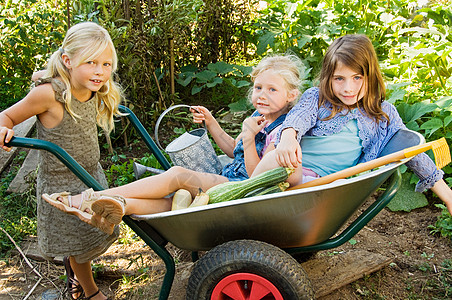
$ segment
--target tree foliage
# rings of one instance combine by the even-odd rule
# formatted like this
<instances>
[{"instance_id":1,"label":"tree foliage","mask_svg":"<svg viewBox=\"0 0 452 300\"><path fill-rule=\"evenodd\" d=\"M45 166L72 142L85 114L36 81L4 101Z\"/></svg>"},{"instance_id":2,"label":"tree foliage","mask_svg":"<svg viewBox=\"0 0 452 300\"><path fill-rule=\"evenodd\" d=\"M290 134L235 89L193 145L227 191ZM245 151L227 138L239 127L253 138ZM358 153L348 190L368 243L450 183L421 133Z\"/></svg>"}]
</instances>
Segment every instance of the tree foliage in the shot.
<instances>
[{"instance_id":1,"label":"tree foliage","mask_svg":"<svg viewBox=\"0 0 452 300\"><path fill-rule=\"evenodd\" d=\"M450 93L452 82L452 37L451 32L452 12L450 0L430 3L410 0L387 1L383 0L336 1L326 0L303 1L287 0L268 1L267 6L258 11L257 0L180 0L168 1L124 0L120 1L104 0L80 0L71 2L71 24L88 20L100 23L111 33L120 59L118 77L127 95L127 102L146 126L150 127L164 108L176 102L207 105L216 111L223 108L248 109L246 97L250 84L249 74L252 66L263 56L269 53L293 52L304 61L305 88L314 85L322 58L328 46L335 38L348 33L360 33L368 35L372 40L380 60L380 65L388 84L387 100L395 105L408 127L424 134L428 140L445 136L450 145L452 138L452 97ZM66 30L66 7L63 1L27 0L10 0L0 6L0 50L3 54L0 63L0 95L5 108L22 97L27 92L32 72L42 67L50 53L58 47ZM452 168L446 166L445 173L452 174Z\"/></svg>"},{"instance_id":2,"label":"tree foliage","mask_svg":"<svg viewBox=\"0 0 452 300\"><path fill-rule=\"evenodd\" d=\"M0 54L0 93L0 109L4 109L24 97L29 89L31 76L34 71L43 68L44 63L52 52L58 48L62 41L64 33L67 28L64 18L65 14L65 1L59 0L52 1L38 0L8 0L0 3Z\"/></svg>"}]
</instances>

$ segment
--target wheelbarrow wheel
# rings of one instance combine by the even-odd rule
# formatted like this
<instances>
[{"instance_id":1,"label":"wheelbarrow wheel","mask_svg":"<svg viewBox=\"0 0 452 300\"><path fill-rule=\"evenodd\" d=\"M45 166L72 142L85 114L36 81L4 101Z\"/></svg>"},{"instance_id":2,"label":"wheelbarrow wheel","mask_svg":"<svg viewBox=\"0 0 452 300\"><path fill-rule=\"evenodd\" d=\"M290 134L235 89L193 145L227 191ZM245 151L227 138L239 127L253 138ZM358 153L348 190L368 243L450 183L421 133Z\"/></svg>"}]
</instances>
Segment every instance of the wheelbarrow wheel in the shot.
<instances>
[{"instance_id":1,"label":"wheelbarrow wheel","mask_svg":"<svg viewBox=\"0 0 452 300\"><path fill-rule=\"evenodd\" d=\"M196 263L188 281L186 297L187 300L204 300L248 299L252 300L269 299L281 300L286 299L296 300L301 299L314 299L314 293L309 279L300 264L288 254L279 248L263 242L251 240L238 240L225 243L212 249Z\"/></svg>"}]
</instances>

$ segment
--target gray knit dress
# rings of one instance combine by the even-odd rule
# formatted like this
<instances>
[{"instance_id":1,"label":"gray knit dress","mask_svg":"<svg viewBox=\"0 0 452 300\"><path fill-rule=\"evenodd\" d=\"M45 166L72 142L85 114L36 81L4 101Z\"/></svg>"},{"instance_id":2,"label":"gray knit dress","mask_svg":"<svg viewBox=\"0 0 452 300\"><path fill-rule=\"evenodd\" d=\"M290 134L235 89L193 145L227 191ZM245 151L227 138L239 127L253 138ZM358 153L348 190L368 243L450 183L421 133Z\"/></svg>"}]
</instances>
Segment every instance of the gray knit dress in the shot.
<instances>
[{"instance_id":1,"label":"gray knit dress","mask_svg":"<svg viewBox=\"0 0 452 300\"><path fill-rule=\"evenodd\" d=\"M106 251L119 235L119 229L117 225L113 234L109 235L92 226L81 221L76 217L63 212L50 205L41 198L42 193L49 194L66 191L77 194L89 188L51 153L41 149L39 153L39 163L37 181L37 222L38 244L43 255L50 259L56 256L74 256L78 263L83 263L92 260ZM71 108L78 117L74 118L65 110L61 123L55 127L50 129L44 127L38 119L37 123L37 134L39 139L49 141L63 148L71 156L104 187L109 187L99 161L100 157L96 119L96 98L94 97L83 103L74 98L71 102ZM61 81L52 78L37 80L36 85L50 83L55 93L55 99L64 104L63 93L66 87Z\"/></svg>"}]
</instances>

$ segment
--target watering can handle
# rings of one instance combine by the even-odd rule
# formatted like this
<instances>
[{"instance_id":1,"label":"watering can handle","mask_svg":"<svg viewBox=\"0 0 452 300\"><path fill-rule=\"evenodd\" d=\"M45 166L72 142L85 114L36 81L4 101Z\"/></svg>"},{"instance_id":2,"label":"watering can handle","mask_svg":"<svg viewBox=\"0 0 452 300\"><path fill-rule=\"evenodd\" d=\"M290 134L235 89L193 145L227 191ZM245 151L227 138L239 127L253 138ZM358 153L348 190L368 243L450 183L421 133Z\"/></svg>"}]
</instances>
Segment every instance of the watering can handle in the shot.
<instances>
[{"instance_id":1,"label":"watering can handle","mask_svg":"<svg viewBox=\"0 0 452 300\"><path fill-rule=\"evenodd\" d=\"M170 111L174 109L182 107L191 108L191 106L183 104L181 104L177 105L171 106L162 113L159 117L156 123L155 128L155 133L154 131L155 139L157 144L161 150L165 150L164 149L159 142L158 133L159 126L164 116ZM205 123L203 120L203 124L207 131L207 128Z\"/></svg>"}]
</instances>

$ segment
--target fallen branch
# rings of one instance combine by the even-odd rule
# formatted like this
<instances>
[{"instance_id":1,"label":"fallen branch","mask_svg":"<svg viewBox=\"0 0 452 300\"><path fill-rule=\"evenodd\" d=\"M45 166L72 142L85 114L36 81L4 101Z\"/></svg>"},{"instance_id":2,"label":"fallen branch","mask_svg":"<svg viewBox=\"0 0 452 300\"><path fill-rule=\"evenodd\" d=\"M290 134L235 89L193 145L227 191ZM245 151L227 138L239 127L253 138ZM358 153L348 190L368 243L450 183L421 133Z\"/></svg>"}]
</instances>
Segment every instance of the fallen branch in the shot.
<instances>
[{"instance_id":1,"label":"fallen branch","mask_svg":"<svg viewBox=\"0 0 452 300\"><path fill-rule=\"evenodd\" d=\"M27 258L21 249L16 243L12 237L0 226L0 230L5 234L14 245L15 247L24 259L25 261L35 274L39 276L39 279L28 293L23 299L24 300L28 299L28 298L33 292L36 288L43 278L43 277L34 267Z\"/></svg>"},{"instance_id":2,"label":"fallen branch","mask_svg":"<svg viewBox=\"0 0 452 300\"><path fill-rule=\"evenodd\" d=\"M25 261L35 274L39 276L39 278L38 282L36 282L35 286L32 288L28 294L23 300L27 299L27 297L31 294L38 284L44 278L48 280L60 293L62 293L61 291L56 285L53 281L46 277L42 275L37 271L36 270L25 255L24 253L16 243L12 237L0 226L0 230L4 232L11 242L13 243L17 250L24 259Z\"/></svg>"},{"instance_id":3,"label":"fallen branch","mask_svg":"<svg viewBox=\"0 0 452 300\"><path fill-rule=\"evenodd\" d=\"M35 274L37 274L40 278L44 278L43 277L33 266L29 261L21 249L16 243L12 237L0 226L0 230L5 233L5 234L10 240L14 245L18 251Z\"/></svg>"},{"instance_id":4,"label":"fallen branch","mask_svg":"<svg viewBox=\"0 0 452 300\"><path fill-rule=\"evenodd\" d=\"M41 281L42 279L42 277L40 277L33 287L32 287L28 293L23 299L24 300L28 299L29 295L30 297L31 295Z\"/></svg>"}]
</instances>

